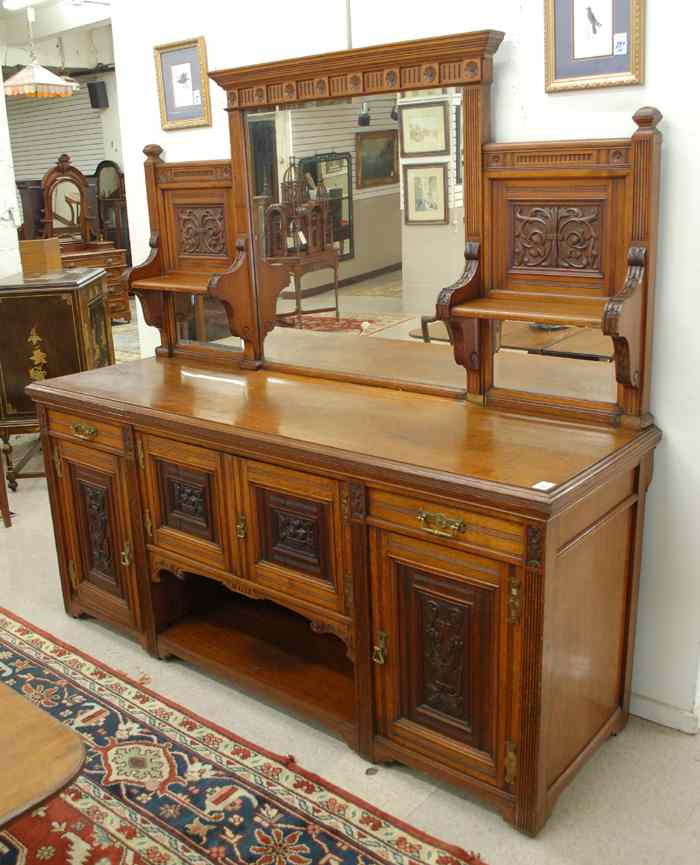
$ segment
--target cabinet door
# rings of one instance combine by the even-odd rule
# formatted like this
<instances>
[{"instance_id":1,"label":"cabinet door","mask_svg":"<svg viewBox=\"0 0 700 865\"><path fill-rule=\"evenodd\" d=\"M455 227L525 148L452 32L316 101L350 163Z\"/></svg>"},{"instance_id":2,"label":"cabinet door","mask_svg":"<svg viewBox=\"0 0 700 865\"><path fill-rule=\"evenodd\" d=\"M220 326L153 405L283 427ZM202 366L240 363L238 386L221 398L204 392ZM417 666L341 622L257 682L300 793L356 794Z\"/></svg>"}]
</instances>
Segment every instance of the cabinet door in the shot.
<instances>
[{"instance_id":1,"label":"cabinet door","mask_svg":"<svg viewBox=\"0 0 700 865\"><path fill-rule=\"evenodd\" d=\"M242 461L242 485L246 506L249 570L251 579L293 600L306 607L344 614L347 602L344 595L343 538L340 486L337 481L252 461Z\"/></svg>"},{"instance_id":2,"label":"cabinet door","mask_svg":"<svg viewBox=\"0 0 700 865\"><path fill-rule=\"evenodd\" d=\"M62 441L57 445L61 468L60 486L67 536L69 583L73 599L81 609L100 618L128 627L138 627L140 621L133 563L134 556L129 514L129 501L125 486L123 461L120 457L85 446Z\"/></svg>"},{"instance_id":3,"label":"cabinet door","mask_svg":"<svg viewBox=\"0 0 700 865\"><path fill-rule=\"evenodd\" d=\"M499 668L500 645L504 622L502 586L508 575L508 565L386 532L376 532L373 542L373 632L378 732L402 747L430 755L439 761L461 770L469 768L493 782L498 774L499 705L505 689L504 668Z\"/></svg>"},{"instance_id":4,"label":"cabinet door","mask_svg":"<svg viewBox=\"0 0 700 865\"><path fill-rule=\"evenodd\" d=\"M220 569L238 571L236 562L232 560L229 526L233 521L228 514L226 490L233 496L233 477L226 482L227 473L225 455L208 449L145 434L140 439L144 457L144 479L148 512L146 517L148 540L155 546Z\"/></svg>"}]
</instances>

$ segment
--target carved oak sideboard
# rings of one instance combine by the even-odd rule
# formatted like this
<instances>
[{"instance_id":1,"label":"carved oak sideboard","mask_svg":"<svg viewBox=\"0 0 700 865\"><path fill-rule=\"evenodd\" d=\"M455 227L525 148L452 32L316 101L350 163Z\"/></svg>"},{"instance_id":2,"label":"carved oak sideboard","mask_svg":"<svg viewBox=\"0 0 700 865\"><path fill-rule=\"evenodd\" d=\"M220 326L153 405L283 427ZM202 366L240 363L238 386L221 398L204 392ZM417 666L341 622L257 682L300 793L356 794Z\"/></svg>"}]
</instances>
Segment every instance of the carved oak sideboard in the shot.
<instances>
[{"instance_id":1,"label":"carved oak sideboard","mask_svg":"<svg viewBox=\"0 0 700 865\"><path fill-rule=\"evenodd\" d=\"M650 107L637 112L631 139L491 145L488 128L492 58L504 34L485 31L316 56L211 73L227 93L232 160L166 164L157 145L146 146L145 178L152 235L148 260L131 271L129 282L163 341L154 358L34 384L28 389L40 416L65 609L72 615L92 615L122 629L157 657L183 658L328 727L369 760L405 763L480 795L522 832L537 834L562 791L590 757L628 718L645 502L659 432L649 410L661 114ZM253 234L247 111L441 86L462 89L466 266L452 286L435 288L436 314L450 331L452 348L346 335L338 345L320 339L308 366L280 361L276 302L289 280ZM556 398L543 375L517 390L495 385L494 370L501 321L593 328L612 340L609 358L585 366L586 374L607 376L613 393L605 402L589 395ZM416 383L405 371L433 365L430 376ZM204 307L218 316L216 333L208 333ZM276 359L264 354L271 341L278 347ZM458 388L438 379L446 369Z\"/></svg>"}]
</instances>

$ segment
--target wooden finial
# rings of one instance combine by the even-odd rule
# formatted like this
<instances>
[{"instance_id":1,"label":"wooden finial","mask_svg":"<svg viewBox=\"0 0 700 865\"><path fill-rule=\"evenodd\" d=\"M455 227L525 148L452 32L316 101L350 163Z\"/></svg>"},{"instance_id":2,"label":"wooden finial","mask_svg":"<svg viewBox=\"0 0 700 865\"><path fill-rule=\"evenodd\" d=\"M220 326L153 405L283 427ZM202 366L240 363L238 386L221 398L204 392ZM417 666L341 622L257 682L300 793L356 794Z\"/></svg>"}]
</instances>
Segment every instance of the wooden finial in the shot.
<instances>
[{"instance_id":1,"label":"wooden finial","mask_svg":"<svg viewBox=\"0 0 700 865\"><path fill-rule=\"evenodd\" d=\"M638 109L633 116L634 121L640 129L655 129L657 125L663 117L662 113L657 108L650 106L645 106Z\"/></svg>"},{"instance_id":2,"label":"wooden finial","mask_svg":"<svg viewBox=\"0 0 700 865\"><path fill-rule=\"evenodd\" d=\"M143 152L147 157L147 161L152 162L158 162L163 161L159 158L164 149L157 144L148 144L143 148Z\"/></svg>"}]
</instances>

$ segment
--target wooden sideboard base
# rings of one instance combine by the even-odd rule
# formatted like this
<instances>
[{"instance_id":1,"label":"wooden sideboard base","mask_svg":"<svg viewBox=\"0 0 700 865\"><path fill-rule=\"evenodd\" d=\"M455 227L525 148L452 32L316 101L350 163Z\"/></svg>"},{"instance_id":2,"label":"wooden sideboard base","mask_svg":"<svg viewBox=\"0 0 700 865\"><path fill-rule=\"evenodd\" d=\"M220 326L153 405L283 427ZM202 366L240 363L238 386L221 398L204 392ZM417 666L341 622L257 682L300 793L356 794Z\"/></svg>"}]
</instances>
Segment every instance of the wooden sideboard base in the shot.
<instances>
[{"instance_id":1,"label":"wooden sideboard base","mask_svg":"<svg viewBox=\"0 0 700 865\"><path fill-rule=\"evenodd\" d=\"M520 831L534 836L544 824L560 792L607 737L623 727L629 705L644 507L659 430L557 422L503 413L456 400L276 372L210 369L174 358L156 358L45 381L28 389L38 406L66 611L73 615L86 612L133 636L156 657L179 657L327 728L370 761L399 761L480 795Z\"/></svg>"}]
</instances>

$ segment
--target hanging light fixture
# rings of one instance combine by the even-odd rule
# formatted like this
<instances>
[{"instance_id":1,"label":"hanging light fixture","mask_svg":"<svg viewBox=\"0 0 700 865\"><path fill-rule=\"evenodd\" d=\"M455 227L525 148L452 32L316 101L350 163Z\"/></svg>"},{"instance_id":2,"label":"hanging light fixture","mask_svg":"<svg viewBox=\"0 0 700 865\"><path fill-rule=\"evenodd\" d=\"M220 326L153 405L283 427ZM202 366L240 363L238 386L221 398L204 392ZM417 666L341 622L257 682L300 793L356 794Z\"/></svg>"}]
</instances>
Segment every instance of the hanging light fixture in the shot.
<instances>
[{"instance_id":1,"label":"hanging light fixture","mask_svg":"<svg viewBox=\"0 0 700 865\"><path fill-rule=\"evenodd\" d=\"M32 25L35 20L35 11L30 5L27 9L27 22L29 34L30 56L30 64L24 67L4 82L4 91L6 96L15 96L37 98L53 98L71 96L79 90L80 86L77 82L60 77L37 63L33 37Z\"/></svg>"}]
</instances>

